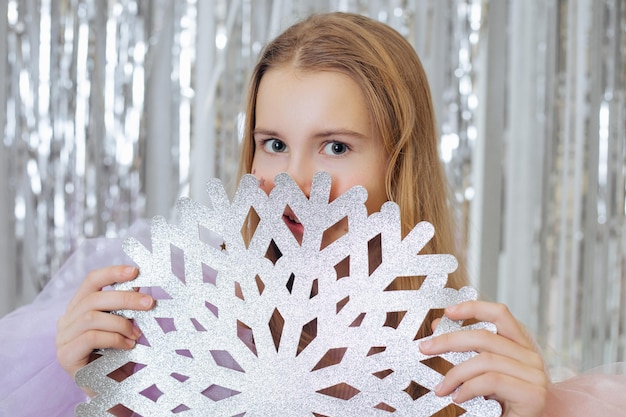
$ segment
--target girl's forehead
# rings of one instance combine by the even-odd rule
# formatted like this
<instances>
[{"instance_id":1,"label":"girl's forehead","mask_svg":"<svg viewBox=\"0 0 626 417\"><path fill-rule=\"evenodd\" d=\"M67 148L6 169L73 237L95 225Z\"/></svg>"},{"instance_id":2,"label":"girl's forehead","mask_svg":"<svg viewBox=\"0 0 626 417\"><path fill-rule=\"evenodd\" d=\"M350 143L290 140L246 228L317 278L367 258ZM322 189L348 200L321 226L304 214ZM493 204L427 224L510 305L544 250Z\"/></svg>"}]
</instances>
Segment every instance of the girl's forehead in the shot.
<instances>
[{"instance_id":1,"label":"girl's forehead","mask_svg":"<svg viewBox=\"0 0 626 417\"><path fill-rule=\"evenodd\" d=\"M303 94L313 98L325 98L346 101L357 101L369 108L366 102L365 95L361 87L353 78L342 71L325 69L303 69L289 64L267 70L263 75L256 90L256 108L260 101L271 100L277 97L284 97L293 101L298 100Z\"/></svg>"},{"instance_id":2,"label":"girl's forehead","mask_svg":"<svg viewBox=\"0 0 626 417\"><path fill-rule=\"evenodd\" d=\"M350 77L338 71L302 71L292 67L283 67L267 72L262 79L258 88L256 104L256 117L260 118L280 116L285 117L303 117L305 112L309 119L324 116L329 122L340 118L357 119L369 118L368 107L364 96L358 84Z\"/></svg>"},{"instance_id":3,"label":"girl's forehead","mask_svg":"<svg viewBox=\"0 0 626 417\"><path fill-rule=\"evenodd\" d=\"M264 72L259 81L259 84L263 82L267 77L267 75L281 74L278 76L285 76L289 75L296 79L302 79L314 76L326 74L334 75L359 85L354 76L348 71L344 69L323 66L317 67L304 67L298 64L294 61L290 61L289 63L281 64L277 66L270 67Z\"/></svg>"}]
</instances>

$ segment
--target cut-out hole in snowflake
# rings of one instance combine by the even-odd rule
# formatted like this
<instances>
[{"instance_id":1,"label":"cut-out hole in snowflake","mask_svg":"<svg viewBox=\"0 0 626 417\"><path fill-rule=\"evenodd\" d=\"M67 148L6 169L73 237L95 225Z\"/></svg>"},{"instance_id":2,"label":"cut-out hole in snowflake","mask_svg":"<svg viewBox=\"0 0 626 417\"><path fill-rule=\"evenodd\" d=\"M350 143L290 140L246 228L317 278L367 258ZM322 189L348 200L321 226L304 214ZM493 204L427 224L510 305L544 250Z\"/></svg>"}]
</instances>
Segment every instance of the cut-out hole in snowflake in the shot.
<instances>
[{"instance_id":1,"label":"cut-out hole in snowflake","mask_svg":"<svg viewBox=\"0 0 626 417\"><path fill-rule=\"evenodd\" d=\"M222 250L226 250L226 248L220 245L225 244L221 236L201 225L198 225L198 237L199 241L206 245L211 247L218 248L218 247Z\"/></svg>"},{"instance_id":2,"label":"cut-out hole in snowflake","mask_svg":"<svg viewBox=\"0 0 626 417\"><path fill-rule=\"evenodd\" d=\"M337 280L347 277L350 275L350 257L348 256L335 265L335 270L337 278Z\"/></svg>"},{"instance_id":3,"label":"cut-out hole in snowflake","mask_svg":"<svg viewBox=\"0 0 626 417\"><path fill-rule=\"evenodd\" d=\"M255 277L255 282L256 282L259 295L262 295L265 287L265 285L262 280L257 274Z\"/></svg>"},{"instance_id":4,"label":"cut-out hole in snowflake","mask_svg":"<svg viewBox=\"0 0 626 417\"><path fill-rule=\"evenodd\" d=\"M116 404L116 405L112 407L107 410L110 414L111 415L133 415L134 411L131 409L127 407L122 404Z\"/></svg>"},{"instance_id":5,"label":"cut-out hole in snowflake","mask_svg":"<svg viewBox=\"0 0 626 417\"><path fill-rule=\"evenodd\" d=\"M317 334L317 318L314 319L302 326L302 331L300 336L300 340L296 354L298 355L316 338Z\"/></svg>"},{"instance_id":6,"label":"cut-out hole in snowflake","mask_svg":"<svg viewBox=\"0 0 626 417\"><path fill-rule=\"evenodd\" d=\"M311 289L309 297L311 299L318 295L318 279L314 279L312 282L311 287Z\"/></svg>"},{"instance_id":7,"label":"cut-out hole in snowflake","mask_svg":"<svg viewBox=\"0 0 626 417\"><path fill-rule=\"evenodd\" d=\"M278 309L274 309L270 320L267 326L269 326L276 351L279 351L280 343L285 323L285 321L283 317Z\"/></svg>"},{"instance_id":8,"label":"cut-out hole in snowflake","mask_svg":"<svg viewBox=\"0 0 626 417\"><path fill-rule=\"evenodd\" d=\"M146 366L145 365L136 363L131 361L120 366L106 374L107 377L117 382L122 382L134 373Z\"/></svg>"},{"instance_id":9,"label":"cut-out hole in snowflake","mask_svg":"<svg viewBox=\"0 0 626 417\"><path fill-rule=\"evenodd\" d=\"M237 321L237 336L252 353L257 357L257 352L256 347L254 341L254 337L252 329L244 323L238 320Z\"/></svg>"},{"instance_id":10,"label":"cut-out hole in snowflake","mask_svg":"<svg viewBox=\"0 0 626 417\"><path fill-rule=\"evenodd\" d=\"M251 237L255 235L256 230L259 224L259 216L254 207L250 206L248 211L245 217L245 220L241 226L240 231L241 236L246 249L249 249Z\"/></svg>"},{"instance_id":11,"label":"cut-out hole in snowflake","mask_svg":"<svg viewBox=\"0 0 626 417\"><path fill-rule=\"evenodd\" d=\"M409 385L403 390L414 400L414 401L431 392L432 391L424 387L418 383L414 381L410 381Z\"/></svg>"},{"instance_id":12,"label":"cut-out hole in snowflake","mask_svg":"<svg viewBox=\"0 0 626 417\"><path fill-rule=\"evenodd\" d=\"M176 414L190 410L190 408L183 404L179 404L179 405L172 409L171 412L174 414Z\"/></svg>"},{"instance_id":13,"label":"cut-out hole in snowflake","mask_svg":"<svg viewBox=\"0 0 626 417\"><path fill-rule=\"evenodd\" d=\"M340 363L344 356L348 348L343 348L336 348L328 350L316 365L311 369L314 371L336 365Z\"/></svg>"},{"instance_id":14,"label":"cut-out hole in snowflake","mask_svg":"<svg viewBox=\"0 0 626 417\"><path fill-rule=\"evenodd\" d=\"M440 318L443 314L444 309L440 308L435 308L429 310L426 316L427 320L423 321L423 322L413 338L416 340L433 335L433 331L431 323L434 318Z\"/></svg>"},{"instance_id":15,"label":"cut-out hole in snowflake","mask_svg":"<svg viewBox=\"0 0 626 417\"><path fill-rule=\"evenodd\" d=\"M143 334L136 340L136 345L144 346L147 347L151 347L151 346L145 334L141 333Z\"/></svg>"},{"instance_id":16,"label":"cut-out hole in snowflake","mask_svg":"<svg viewBox=\"0 0 626 417\"><path fill-rule=\"evenodd\" d=\"M198 320L194 318L190 318L190 320L193 326L197 331L206 332L207 330L205 327L200 324Z\"/></svg>"},{"instance_id":17,"label":"cut-out hole in snowflake","mask_svg":"<svg viewBox=\"0 0 626 417\"><path fill-rule=\"evenodd\" d=\"M274 240L272 239L269 244L267 250L265 254L265 258L269 259L272 263L276 264L277 261L282 257L282 253Z\"/></svg>"},{"instance_id":18,"label":"cut-out hole in snowflake","mask_svg":"<svg viewBox=\"0 0 626 417\"><path fill-rule=\"evenodd\" d=\"M344 297L344 298L337 302L336 307L336 313L339 313L345 306L349 301L349 296Z\"/></svg>"},{"instance_id":19,"label":"cut-out hole in snowflake","mask_svg":"<svg viewBox=\"0 0 626 417\"><path fill-rule=\"evenodd\" d=\"M344 236L349 233L348 221L348 217L344 217L338 221L324 231L322 235L320 249L321 251Z\"/></svg>"},{"instance_id":20,"label":"cut-out hole in snowflake","mask_svg":"<svg viewBox=\"0 0 626 417\"><path fill-rule=\"evenodd\" d=\"M426 276L400 276L393 280L383 291L398 291L415 290L419 290L426 278Z\"/></svg>"},{"instance_id":21,"label":"cut-out hole in snowflake","mask_svg":"<svg viewBox=\"0 0 626 417\"><path fill-rule=\"evenodd\" d=\"M240 299L243 300L245 300L241 286L239 282L235 282L234 284L235 290L235 296Z\"/></svg>"},{"instance_id":22,"label":"cut-out hole in snowflake","mask_svg":"<svg viewBox=\"0 0 626 417\"><path fill-rule=\"evenodd\" d=\"M193 355L189 349L176 349L175 351L178 355L190 358L193 358Z\"/></svg>"},{"instance_id":23,"label":"cut-out hole in snowflake","mask_svg":"<svg viewBox=\"0 0 626 417\"><path fill-rule=\"evenodd\" d=\"M184 375L179 374L179 373L174 372L170 374L170 376L180 382L184 382L189 379L189 377Z\"/></svg>"},{"instance_id":24,"label":"cut-out hole in snowflake","mask_svg":"<svg viewBox=\"0 0 626 417\"><path fill-rule=\"evenodd\" d=\"M165 293L151 310L114 312L133 320L144 334L134 350L108 350L76 374L77 382L98 394L76 409L77 416L102 415L108 410L122 407L141 416L156 415L271 416L312 415L322 417L385 415L439 416L443 409L469 417L495 417L502 413L498 402L477 398L456 406L449 397L438 397L432 392L449 367L471 358L475 352L445 353L433 360L419 351L419 341L431 335L430 323L446 306L477 298L474 290L446 288L447 276L457 267L455 258L445 254L419 255L435 233L431 225L422 222L403 237L398 206L386 202L378 213L368 214L365 189L357 186L329 202L331 183L328 174L315 174L309 196L303 194L293 180L283 173L275 178L275 188L267 195L253 177L245 175L231 201L219 181L209 182L210 208L185 198L179 201L180 223L173 226L158 216L152 220L150 248L133 239L126 240L125 250L141 271L133 282L117 284L115 290L140 289ZM489 323L477 323L464 327L443 317L434 334L480 329L495 330ZM285 210L302 223L304 235L296 240L285 223Z\"/></svg>"},{"instance_id":25,"label":"cut-out hole in snowflake","mask_svg":"<svg viewBox=\"0 0 626 417\"><path fill-rule=\"evenodd\" d=\"M158 399L158 398L162 396L164 392L160 391L156 385L157 384L152 384L152 385L144 390L139 392L140 394L156 403Z\"/></svg>"},{"instance_id":26,"label":"cut-out hole in snowflake","mask_svg":"<svg viewBox=\"0 0 626 417\"><path fill-rule=\"evenodd\" d=\"M204 394L203 395L212 400L217 402L230 397L240 394L240 392L224 387L217 385L213 384L200 393Z\"/></svg>"},{"instance_id":27,"label":"cut-out hole in snowflake","mask_svg":"<svg viewBox=\"0 0 626 417\"><path fill-rule=\"evenodd\" d=\"M370 348L367 354L367 356L369 356L384 352L386 349L386 347L382 346L374 346Z\"/></svg>"},{"instance_id":28,"label":"cut-out hole in snowflake","mask_svg":"<svg viewBox=\"0 0 626 417\"><path fill-rule=\"evenodd\" d=\"M170 317L156 317L155 320L164 333L168 333L177 330L174 323L174 319Z\"/></svg>"},{"instance_id":29,"label":"cut-out hole in snowflake","mask_svg":"<svg viewBox=\"0 0 626 417\"><path fill-rule=\"evenodd\" d=\"M216 285L217 275L217 271L204 263L201 263L202 270L202 274L203 282L209 284Z\"/></svg>"},{"instance_id":30,"label":"cut-out hole in snowflake","mask_svg":"<svg viewBox=\"0 0 626 417\"><path fill-rule=\"evenodd\" d=\"M316 391L319 392L318 393L329 396L344 400L348 400L360 393L360 390L346 383L341 383L336 385Z\"/></svg>"},{"instance_id":31,"label":"cut-out hole in snowflake","mask_svg":"<svg viewBox=\"0 0 626 417\"><path fill-rule=\"evenodd\" d=\"M363 312L359 314L349 326L350 327L360 327L362 323L366 316L366 313Z\"/></svg>"},{"instance_id":32,"label":"cut-out hole in snowflake","mask_svg":"<svg viewBox=\"0 0 626 417\"><path fill-rule=\"evenodd\" d=\"M293 287L295 280L295 276L292 272L289 277L285 286L291 295L293 288Z\"/></svg>"},{"instance_id":33,"label":"cut-out hole in snowflake","mask_svg":"<svg viewBox=\"0 0 626 417\"><path fill-rule=\"evenodd\" d=\"M397 410L393 407L383 402L380 403L374 406L374 408L379 410L386 411L392 413L396 411Z\"/></svg>"},{"instance_id":34,"label":"cut-out hole in snowflake","mask_svg":"<svg viewBox=\"0 0 626 417\"><path fill-rule=\"evenodd\" d=\"M212 304L207 301L205 301L205 306L217 319L219 316L219 311L218 307Z\"/></svg>"},{"instance_id":35,"label":"cut-out hole in snowflake","mask_svg":"<svg viewBox=\"0 0 626 417\"><path fill-rule=\"evenodd\" d=\"M376 372L373 373L374 376L380 379L383 379L392 374L393 374L394 371L391 369L387 369L385 370L384 370Z\"/></svg>"},{"instance_id":36,"label":"cut-out hole in snowflake","mask_svg":"<svg viewBox=\"0 0 626 417\"><path fill-rule=\"evenodd\" d=\"M377 234L376 236L368 241L368 257L369 275L372 275L377 268L382 264L382 234Z\"/></svg>"},{"instance_id":37,"label":"cut-out hole in snowflake","mask_svg":"<svg viewBox=\"0 0 626 417\"><path fill-rule=\"evenodd\" d=\"M222 350L210 350L210 353L214 360L217 365L221 367L231 369L240 372L244 372L243 368L242 368L230 354L228 351Z\"/></svg>"},{"instance_id":38,"label":"cut-out hole in snowflake","mask_svg":"<svg viewBox=\"0 0 626 417\"><path fill-rule=\"evenodd\" d=\"M462 416L468 411L464 409L455 404L450 404L444 408L431 416L434 417L458 417Z\"/></svg>"},{"instance_id":39,"label":"cut-out hole in snowflake","mask_svg":"<svg viewBox=\"0 0 626 417\"><path fill-rule=\"evenodd\" d=\"M419 362L425 365L437 372L445 376L449 370L455 366L453 364L440 357L430 357L432 358L425 359Z\"/></svg>"},{"instance_id":40,"label":"cut-out hole in snowflake","mask_svg":"<svg viewBox=\"0 0 626 417\"><path fill-rule=\"evenodd\" d=\"M405 311L394 311L390 312L387 312L385 321L384 326L389 327L396 329L397 329L401 322L407 312Z\"/></svg>"},{"instance_id":41,"label":"cut-out hole in snowflake","mask_svg":"<svg viewBox=\"0 0 626 417\"><path fill-rule=\"evenodd\" d=\"M171 266L171 270L172 274L178 278L182 283L186 283L185 276L185 270L184 253L182 249L170 243L171 258L170 262Z\"/></svg>"},{"instance_id":42,"label":"cut-out hole in snowflake","mask_svg":"<svg viewBox=\"0 0 626 417\"><path fill-rule=\"evenodd\" d=\"M156 300L171 300L172 298L167 292L160 287L154 286L153 287L143 288L141 289L145 292L150 293L151 296Z\"/></svg>"}]
</instances>

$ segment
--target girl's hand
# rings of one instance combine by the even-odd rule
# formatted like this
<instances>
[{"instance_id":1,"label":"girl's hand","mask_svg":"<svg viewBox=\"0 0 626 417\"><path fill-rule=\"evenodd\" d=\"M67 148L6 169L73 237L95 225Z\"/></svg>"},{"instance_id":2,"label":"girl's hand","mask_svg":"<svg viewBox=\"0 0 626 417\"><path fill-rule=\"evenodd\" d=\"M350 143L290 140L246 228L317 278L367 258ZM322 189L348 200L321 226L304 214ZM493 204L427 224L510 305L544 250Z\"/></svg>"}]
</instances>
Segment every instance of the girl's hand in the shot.
<instances>
[{"instance_id":1,"label":"girl's hand","mask_svg":"<svg viewBox=\"0 0 626 417\"><path fill-rule=\"evenodd\" d=\"M95 359L94 350L104 348L130 349L135 346L136 341L141 335L140 331L130 320L115 314L110 314L109 311L121 309L148 310L154 305L154 299L148 295L130 291L102 291L103 288L117 282L124 282L134 279L138 273L137 268L130 266L111 266L90 272L85 279L68 305L66 312L58 321L56 343L58 361L66 372L73 377L78 369Z\"/></svg>"},{"instance_id":2,"label":"girl's hand","mask_svg":"<svg viewBox=\"0 0 626 417\"><path fill-rule=\"evenodd\" d=\"M499 401L503 408L503 417L538 417L543 415L548 387L548 380L542 357L537 351L533 341L524 328L512 315L506 305L479 301L470 301L446 308L445 315L452 320L464 320L473 319L495 323L497 330L497 335L485 330L451 332L435 337L420 344L420 349L424 354L436 355L452 351L476 351L478 355L452 368L436 388L435 393L440 396L452 394L452 399L458 404L477 396L482 396Z\"/></svg>"}]
</instances>

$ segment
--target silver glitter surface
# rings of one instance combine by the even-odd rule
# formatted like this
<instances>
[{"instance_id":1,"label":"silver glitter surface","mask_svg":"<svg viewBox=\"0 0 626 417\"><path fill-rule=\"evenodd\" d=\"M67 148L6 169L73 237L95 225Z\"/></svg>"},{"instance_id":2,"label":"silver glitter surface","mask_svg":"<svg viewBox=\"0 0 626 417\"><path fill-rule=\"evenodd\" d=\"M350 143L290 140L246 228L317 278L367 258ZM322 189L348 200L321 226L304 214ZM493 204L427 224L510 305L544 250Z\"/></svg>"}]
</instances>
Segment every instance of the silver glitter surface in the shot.
<instances>
[{"instance_id":1,"label":"silver glitter surface","mask_svg":"<svg viewBox=\"0 0 626 417\"><path fill-rule=\"evenodd\" d=\"M283 416L288 415L360 416L393 411L394 415L429 416L452 404L450 397L438 397L431 391L444 376L429 367L415 337L429 310L477 298L474 290L444 288L448 274L456 270L457 260L450 254L419 255L434 233L432 225L421 222L402 240L398 205L389 202L382 206L381 211L368 216L364 203L368 195L363 187L355 187L329 203L330 175L317 173L308 200L289 176L280 173L269 196L260 189L254 176L244 176L231 202L218 179L209 183L210 208L188 199L179 200L179 225L170 224L158 217L153 219L151 251L132 238L125 242L125 251L139 265L140 273L135 281L118 285L117 291L138 287L160 288L166 293L151 311L123 311L115 312L134 320L142 330L145 338L131 351L105 350L100 358L78 371L75 381L99 394L77 408L77 416L106 415L106 411L119 404L141 415ZM497 402L478 398L459 405L467 416L499 416L502 410ZM302 223L305 231L300 245L282 219L287 204ZM418 290L393 291L386 288L400 276L426 277ZM321 249L323 232L347 216L348 232ZM130 362L138 364L135 373L118 383L106 375ZM380 264L371 272L368 242L379 237L382 255ZM251 210L257 213L260 221L248 244L241 235ZM474 352L444 354L441 357L455 365L473 356ZM461 324L443 319L435 334L461 330ZM405 312L397 326L385 325L389 312ZM418 383L427 393L415 399L404 390ZM280 252L279 256L266 256L272 241ZM349 258L349 271L344 273L337 265ZM479 323L468 328L494 329L490 323ZM304 343L302 333L310 335Z\"/></svg>"}]
</instances>

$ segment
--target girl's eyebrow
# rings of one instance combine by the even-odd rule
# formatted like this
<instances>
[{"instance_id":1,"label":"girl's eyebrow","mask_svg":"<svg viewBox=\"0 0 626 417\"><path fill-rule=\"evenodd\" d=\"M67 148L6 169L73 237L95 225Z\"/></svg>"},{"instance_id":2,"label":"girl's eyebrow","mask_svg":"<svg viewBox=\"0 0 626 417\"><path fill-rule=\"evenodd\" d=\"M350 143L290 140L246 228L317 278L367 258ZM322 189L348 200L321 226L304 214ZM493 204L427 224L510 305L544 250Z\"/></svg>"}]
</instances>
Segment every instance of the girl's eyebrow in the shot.
<instances>
[{"instance_id":1,"label":"girl's eyebrow","mask_svg":"<svg viewBox=\"0 0 626 417\"><path fill-rule=\"evenodd\" d=\"M346 136L353 137L357 139L367 139L368 136L358 132L352 130L346 129L329 129L314 134L314 138L326 138L336 136ZM260 134L275 137L280 137L279 133L273 130L266 129L260 128L255 128L253 131L253 135Z\"/></svg>"},{"instance_id":2,"label":"girl's eyebrow","mask_svg":"<svg viewBox=\"0 0 626 417\"><path fill-rule=\"evenodd\" d=\"M270 136L279 136L277 132L272 130L255 128L252 133L254 134L252 135L260 134Z\"/></svg>"},{"instance_id":3,"label":"girl's eyebrow","mask_svg":"<svg viewBox=\"0 0 626 417\"><path fill-rule=\"evenodd\" d=\"M347 136L352 137L358 139L367 139L368 136L358 132L352 130L346 129L333 129L319 132L314 135L315 137L324 138L335 136Z\"/></svg>"}]
</instances>

